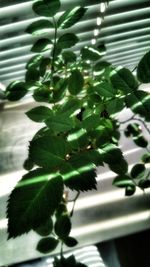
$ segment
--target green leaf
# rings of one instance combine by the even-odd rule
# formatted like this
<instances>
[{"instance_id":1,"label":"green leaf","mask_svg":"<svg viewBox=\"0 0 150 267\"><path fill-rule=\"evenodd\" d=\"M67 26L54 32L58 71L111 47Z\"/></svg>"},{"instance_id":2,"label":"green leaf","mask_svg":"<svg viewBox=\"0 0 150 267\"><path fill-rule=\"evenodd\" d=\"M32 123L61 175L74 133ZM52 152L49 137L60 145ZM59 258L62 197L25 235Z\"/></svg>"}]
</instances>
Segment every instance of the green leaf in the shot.
<instances>
[{"instance_id":1,"label":"green leaf","mask_svg":"<svg viewBox=\"0 0 150 267\"><path fill-rule=\"evenodd\" d=\"M83 124L83 128L84 128L88 131L90 131L95 128L99 126L100 124L100 116L96 114L92 114L94 115L91 115L85 118L82 122Z\"/></svg>"},{"instance_id":2,"label":"green leaf","mask_svg":"<svg viewBox=\"0 0 150 267\"><path fill-rule=\"evenodd\" d=\"M123 174L127 173L128 169L128 164L126 160L122 158L119 160L114 164L110 164L109 167L112 171L118 174Z\"/></svg>"},{"instance_id":3,"label":"green leaf","mask_svg":"<svg viewBox=\"0 0 150 267\"><path fill-rule=\"evenodd\" d=\"M63 215L68 214L67 208L66 204L62 202L63 203L60 203L56 211L55 216L57 218L62 216Z\"/></svg>"},{"instance_id":4,"label":"green leaf","mask_svg":"<svg viewBox=\"0 0 150 267\"><path fill-rule=\"evenodd\" d=\"M144 55L140 61L137 68L137 77L140 82L145 83L149 83L150 81L150 51Z\"/></svg>"},{"instance_id":5,"label":"green leaf","mask_svg":"<svg viewBox=\"0 0 150 267\"><path fill-rule=\"evenodd\" d=\"M40 235L42 236L46 236L50 235L53 229L53 222L51 217L46 221L47 222L42 225L38 227L34 228L34 231Z\"/></svg>"},{"instance_id":6,"label":"green leaf","mask_svg":"<svg viewBox=\"0 0 150 267\"><path fill-rule=\"evenodd\" d=\"M128 175L123 175L123 174L118 176L114 179L113 184L115 186L123 188L121 187L125 188L124 187L132 186L130 187L134 186L134 184L132 180Z\"/></svg>"},{"instance_id":7,"label":"green leaf","mask_svg":"<svg viewBox=\"0 0 150 267\"><path fill-rule=\"evenodd\" d=\"M46 0L36 0L38 1L34 2L32 7L34 12L39 15L41 16L52 17L57 13L60 7L60 1L58 0L50 0L52 1Z\"/></svg>"},{"instance_id":8,"label":"green leaf","mask_svg":"<svg viewBox=\"0 0 150 267\"><path fill-rule=\"evenodd\" d=\"M66 64L71 63L76 61L76 54L74 52L70 51L64 51L62 54L63 59L65 63Z\"/></svg>"},{"instance_id":9,"label":"green leaf","mask_svg":"<svg viewBox=\"0 0 150 267\"><path fill-rule=\"evenodd\" d=\"M51 28L54 28L53 24L48 20L44 19L41 19L32 23L27 27L26 32L35 36L37 36L48 33Z\"/></svg>"},{"instance_id":10,"label":"green leaf","mask_svg":"<svg viewBox=\"0 0 150 267\"><path fill-rule=\"evenodd\" d=\"M138 90L131 94L126 96L125 100L126 102L127 107L132 109L131 110L136 114L138 114L143 117L149 122L150 120L150 115L149 117L150 111L150 97L149 93L146 92L141 90Z\"/></svg>"},{"instance_id":11,"label":"green leaf","mask_svg":"<svg viewBox=\"0 0 150 267\"><path fill-rule=\"evenodd\" d=\"M114 97L116 93L116 91L112 86L110 83L106 82L102 82L100 83L94 87L95 92L97 92L100 96L109 97Z\"/></svg>"},{"instance_id":12,"label":"green leaf","mask_svg":"<svg viewBox=\"0 0 150 267\"><path fill-rule=\"evenodd\" d=\"M134 135L132 136L136 136L140 134L141 133L141 129L140 124L136 123L130 123L132 124L128 124L127 129L128 133Z\"/></svg>"},{"instance_id":13,"label":"green leaf","mask_svg":"<svg viewBox=\"0 0 150 267\"><path fill-rule=\"evenodd\" d=\"M35 68L39 67L39 65L42 59L42 55L38 55L34 56L30 59L26 65L26 69Z\"/></svg>"},{"instance_id":14,"label":"green leaf","mask_svg":"<svg viewBox=\"0 0 150 267\"><path fill-rule=\"evenodd\" d=\"M66 116L70 116L74 114L74 112L78 110L80 107L80 101L78 99L74 99L70 98L71 99L68 99L61 105L59 111L58 109L59 114L65 114Z\"/></svg>"},{"instance_id":15,"label":"green leaf","mask_svg":"<svg viewBox=\"0 0 150 267\"><path fill-rule=\"evenodd\" d=\"M33 83L39 80L40 76L39 71L38 70L33 68L29 68L26 73L25 76L25 81L28 83Z\"/></svg>"},{"instance_id":16,"label":"green leaf","mask_svg":"<svg viewBox=\"0 0 150 267\"><path fill-rule=\"evenodd\" d=\"M28 158L24 161L23 168L28 171L31 170L34 166L34 164L30 158Z\"/></svg>"},{"instance_id":17,"label":"green leaf","mask_svg":"<svg viewBox=\"0 0 150 267\"><path fill-rule=\"evenodd\" d=\"M143 154L141 158L142 162L146 164L149 163L150 163L150 153L148 152L144 154Z\"/></svg>"},{"instance_id":18,"label":"green leaf","mask_svg":"<svg viewBox=\"0 0 150 267\"><path fill-rule=\"evenodd\" d=\"M18 81L17 81L10 83L7 87L5 92L6 98L10 101L17 101L24 97L27 93L27 91L26 84L24 82Z\"/></svg>"},{"instance_id":19,"label":"green leaf","mask_svg":"<svg viewBox=\"0 0 150 267\"><path fill-rule=\"evenodd\" d=\"M116 90L121 90L124 94L129 93L133 91L138 88L138 84L134 76L131 71L125 68L121 68L119 67L117 68L111 72L110 76L110 80L113 86Z\"/></svg>"},{"instance_id":20,"label":"green leaf","mask_svg":"<svg viewBox=\"0 0 150 267\"><path fill-rule=\"evenodd\" d=\"M53 90L53 99L54 103L58 102L64 98L66 93L68 83L67 79L60 79L55 85L55 87L54 85L55 90Z\"/></svg>"},{"instance_id":21,"label":"green leaf","mask_svg":"<svg viewBox=\"0 0 150 267\"><path fill-rule=\"evenodd\" d=\"M68 152L68 146L64 139L58 136L45 136L38 138L35 140L31 141L29 149L30 156L33 162L34 162L38 165L47 168L59 168L60 165L64 164L66 155Z\"/></svg>"},{"instance_id":22,"label":"green leaf","mask_svg":"<svg viewBox=\"0 0 150 267\"><path fill-rule=\"evenodd\" d=\"M105 61L101 61L97 63L94 65L94 71L99 72L103 70L109 66L111 65L111 64Z\"/></svg>"},{"instance_id":23,"label":"green leaf","mask_svg":"<svg viewBox=\"0 0 150 267\"><path fill-rule=\"evenodd\" d=\"M40 67L39 65L40 70L40 74L43 76L48 68L50 71L51 65L51 59L49 58L43 58L40 63Z\"/></svg>"},{"instance_id":24,"label":"green leaf","mask_svg":"<svg viewBox=\"0 0 150 267\"><path fill-rule=\"evenodd\" d=\"M122 151L116 146L115 145L110 143L111 144L108 144L104 146L102 146L104 147L100 149L101 154L104 162L110 165L115 164L116 164L116 162L121 160L122 159L123 159Z\"/></svg>"},{"instance_id":25,"label":"green leaf","mask_svg":"<svg viewBox=\"0 0 150 267\"><path fill-rule=\"evenodd\" d=\"M60 37L59 38L57 42L57 47L61 49L69 48L75 45L79 40L79 39L75 34L71 33L67 33L65 34Z\"/></svg>"},{"instance_id":26,"label":"green leaf","mask_svg":"<svg viewBox=\"0 0 150 267\"><path fill-rule=\"evenodd\" d=\"M124 106L124 102L122 98L117 98L112 100L111 100L107 103L106 107L107 111L110 115L115 114L123 110Z\"/></svg>"},{"instance_id":27,"label":"green leaf","mask_svg":"<svg viewBox=\"0 0 150 267\"><path fill-rule=\"evenodd\" d=\"M70 93L70 94L75 95L79 94L82 90L84 85L84 80L83 76L79 70L77 68L75 71L74 69L71 73L71 76L69 78L68 85L68 89Z\"/></svg>"},{"instance_id":28,"label":"green leaf","mask_svg":"<svg viewBox=\"0 0 150 267\"><path fill-rule=\"evenodd\" d=\"M32 109L27 112L26 113L27 116L32 120L36 122L43 122L49 118L50 115L51 117L52 113L51 109L47 108L49 107L41 106L37 106L39 107L36 107Z\"/></svg>"},{"instance_id":29,"label":"green leaf","mask_svg":"<svg viewBox=\"0 0 150 267\"><path fill-rule=\"evenodd\" d=\"M12 192L9 199L8 204L7 210L8 224L8 228L9 238L18 236L22 234L26 233L33 229L40 227L47 222L49 218L54 212L58 206L61 201L63 192L63 182L61 177L56 173L50 173L43 169L36 169L24 175L22 180L18 183L16 187Z\"/></svg>"},{"instance_id":30,"label":"green leaf","mask_svg":"<svg viewBox=\"0 0 150 267\"><path fill-rule=\"evenodd\" d=\"M36 250L37 250L42 253L47 254L45 253L49 253L56 249L57 246L59 242L58 240L52 237L46 237L48 238L44 238L39 241L37 245Z\"/></svg>"},{"instance_id":31,"label":"green leaf","mask_svg":"<svg viewBox=\"0 0 150 267\"><path fill-rule=\"evenodd\" d=\"M84 15L87 9L83 7L75 7L75 8L67 10L61 17L60 15L60 17L57 24L60 29L65 29L70 27L77 23Z\"/></svg>"},{"instance_id":32,"label":"green leaf","mask_svg":"<svg viewBox=\"0 0 150 267\"><path fill-rule=\"evenodd\" d=\"M131 172L131 177L134 178L140 178L142 174L143 175L145 171L145 165L140 163L137 163L139 164L136 164L132 167Z\"/></svg>"},{"instance_id":33,"label":"green leaf","mask_svg":"<svg viewBox=\"0 0 150 267\"><path fill-rule=\"evenodd\" d=\"M134 194L136 190L136 189L135 185L130 186L132 185L130 185L126 187L125 190L125 194L126 196L130 196Z\"/></svg>"},{"instance_id":34,"label":"green leaf","mask_svg":"<svg viewBox=\"0 0 150 267\"><path fill-rule=\"evenodd\" d=\"M141 135L134 136L133 139L134 142L137 146L142 147L147 147L148 145L148 141L140 134Z\"/></svg>"},{"instance_id":35,"label":"green leaf","mask_svg":"<svg viewBox=\"0 0 150 267\"><path fill-rule=\"evenodd\" d=\"M99 59L103 56L103 53L101 52L97 49L93 47L88 46L90 47L88 47L86 46L82 48L81 51L81 55L83 60L88 60L95 61Z\"/></svg>"},{"instance_id":36,"label":"green leaf","mask_svg":"<svg viewBox=\"0 0 150 267\"><path fill-rule=\"evenodd\" d=\"M51 93L49 89L47 88L41 88L36 90L35 89L33 96L34 100L38 102L46 102L50 103L51 99Z\"/></svg>"},{"instance_id":37,"label":"green leaf","mask_svg":"<svg viewBox=\"0 0 150 267\"><path fill-rule=\"evenodd\" d=\"M31 49L32 52L39 53L44 52L51 49L52 47L52 43L49 39L45 38L43 38L37 41L36 42Z\"/></svg>"},{"instance_id":38,"label":"green leaf","mask_svg":"<svg viewBox=\"0 0 150 267\"><path fill-rule=\"evenodd\" d=\"M64 114L60 115L61 114L51 114L47 120L46 121L46 125L51 129L54 131L59 132L63 132L68 131L73 128L74 124L74 122L72 118L68 117Z\"/></svg>"},{"instance_id":39,"label":"green leaf","mask_svg":"<svg viewBox=\"0 0 150 267\"><path fill-rule=\"evenodd\" d=\"M142 189L146 189L150 187L150 180L146 179L142 179L141 181L140 179L138 186Z\"/></svg>"},{"instance_id":40,"label":"green leaf","mask_svg":"<svg viewBox=\"0 0 150 267\"><path fill-rule=\"evenodd\" d=\"M70 236L66 237L68 238L65 238L64 242L66 246L70 247L74 247L75 246L78 244L78 241L74 238Z\"/></svg>"},{"instance_id":41,"label":"green leaf","mask_svg":"<svg viewBox=\"0 0 150 267\"><path fill-rule=\"evenodd\" d=\"M67 140L72 148L73 149L79 149L85 147L87 144L88 146L89 141L88 139L86 130L82 128L77 127L75 128L70 131L69 132L67 138Z\"/></svg>"},{"instance_id":42,"label":"green leaf","mask_svg":"<svg viewBox=\"0 0 150 267\"><path fill-rule=\"evenodd\" d=\"M89 159L87 159L85 155L85 158L84 155L75 155L70 160L69 159L67 163L63 164L62 168L61 168L60 172L63 178L64 182L66 186L73 190L80 191L86 191L94 189L96 189L96 178L95 180L96 174L93 163L91 161L89 164Z\"/></svg>"},{"instance_id":43,"label":"green leaf","mask_svg":"<svg viewBox=\"0 0 150 267\"><path fill-rule=\"evenodd\" d=\"M56 222L54 227L56 235L61 239L63 240L66 239L66 236L67 238L71 230L71 224L70 217L66 214L63 215L57 218Z\"/></svg>"}]
</instances>

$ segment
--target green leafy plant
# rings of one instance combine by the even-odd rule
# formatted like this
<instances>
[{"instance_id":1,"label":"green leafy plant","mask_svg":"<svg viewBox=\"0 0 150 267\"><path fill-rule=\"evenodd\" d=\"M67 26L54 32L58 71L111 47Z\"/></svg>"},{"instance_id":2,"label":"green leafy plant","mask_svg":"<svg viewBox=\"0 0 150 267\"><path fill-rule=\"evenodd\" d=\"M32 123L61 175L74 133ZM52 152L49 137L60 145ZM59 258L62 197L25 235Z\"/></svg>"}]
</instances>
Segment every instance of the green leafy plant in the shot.
<instances>
[{"instance_id":1,"label":"green leafy plant","mask_svg":"<svg viewBox=\"0 0 150 267\"><path fill-rule=\"evenodd\" d=\"M29 145L29 154L24 164L24 168L28 171L18 183L9 198L7 211L8 223L8 232L9 238L13 238L33 230L43 237L37 245L37 250L42 253L52 252L60 243L61 247L60 258L55 258L53 266L58 267L69 266L82 267L86 265L76 262L74 255L66 259L63 255L63 244L69 247L77 245L77 240L70 235L72 226L71 219L74 209L74 204L71 212L67 208L68 198L66 193L66 187L76 191L77 195L73 201L75 203L81 191L96 189L96 167L106 164L116 175L112 185L124 188L126 196L134 195L137 186L143 190L150 186L149 173L145 165L150 162L150 154L148 148L148 142L143 135L139 122L143 124L147 132L150 133L147 123L150 119L150 97L148 93L139 89L140 82L150 82L150 51L143 57L137 67L137 77L128 69L121 67L115 67L101 59L105 53L104 45L83 47L80 52L79 56L71 49L80 39L72 32L63 33L62 29L69 29L81 19L88 10L83 7L76 7L63 13L56 20L56 14L59 10L61 5L60 0L38 0L33 3L33 11L38 15L44 17L28 26L26 32L35 36L39 36L39 40L34 43L30 51L38 53L30 59L26 66L25 80L12 82L6 89L7 100L16 101L30 93L37 102L47 103L31 109L25 114L33 121L44 125L34 136ZM124 132L126 137L131 137L136 145L144 148L145 150L140 162L134 165L129 173L128 164L119 146L120 132L120 124L129 122ZM133 114L130 120L123 122L118 121L116 114L125 108L129 108ZM49 32L52 28L54 34L53 39L49 38Z\"/></svg>"}]
</instances>

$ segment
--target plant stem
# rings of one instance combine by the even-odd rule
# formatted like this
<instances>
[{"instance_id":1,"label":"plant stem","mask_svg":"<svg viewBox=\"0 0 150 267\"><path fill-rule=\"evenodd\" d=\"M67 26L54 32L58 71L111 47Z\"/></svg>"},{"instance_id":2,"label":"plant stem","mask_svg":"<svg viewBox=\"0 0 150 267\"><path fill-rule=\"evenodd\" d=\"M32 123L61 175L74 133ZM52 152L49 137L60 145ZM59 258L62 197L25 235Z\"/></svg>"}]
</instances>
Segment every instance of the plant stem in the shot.
<instances>
[{"instance_id":1,"label":"plant stem","mask_svg":"<svg viewBox=\"0 0 150 267\"><path fill-rule=\"evenodd\" d=\"M54 43L52 55L51 71L51 75L50 86L53 86L53 76L55 69L55 58L56 50L57 36L57 24L54 17L53 16L53 21L55 29L54 36Z\"/></svg>"},{"instance_id":2,"label":"plant stem","mask_svg":"<svg viewBox=\"0 0 150 267\"><path fill-rule=\"evenodd\" d=\"M133 120L135 115L132 116L132 117L124 121L119 121L120 124L123 124L132 120Z\"/></svg>"},{"instance_id":3,"label":"plant stem","mask_svg":"<svg viewBox=\"0 0 150 267\"><path fill-rule=\"evenodd\" d=\"M73 205L72 209L70 213L70 217L74 216L73 215L76 202L80 194L80 193L79 191L73 201Z\"/></svg>"}]
</instances>

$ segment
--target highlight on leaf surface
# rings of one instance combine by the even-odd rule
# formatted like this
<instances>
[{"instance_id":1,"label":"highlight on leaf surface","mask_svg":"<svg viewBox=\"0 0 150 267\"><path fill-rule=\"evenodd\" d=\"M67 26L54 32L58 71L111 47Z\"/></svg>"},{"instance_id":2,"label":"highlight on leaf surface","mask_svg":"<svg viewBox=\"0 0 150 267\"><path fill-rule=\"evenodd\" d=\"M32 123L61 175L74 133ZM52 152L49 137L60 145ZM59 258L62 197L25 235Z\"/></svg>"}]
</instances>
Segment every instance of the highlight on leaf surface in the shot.
<instances>
[{"instance_id":1,"label":"highlight on leaf surface","mask_svg":"<svg viewBox=\"0 0 150 267\"><path fill-rule=\"evenodd\" d=\"M49 32L51 28L54 28L53 23L48 20L44 19L40 19L40 20L34 22L27 27L26 32L33 35L38 36L40 36Z\"/></svg>"},{"instance_id":2,"label":"highlight on leaf surface","mask_svg":"<svg viewBox=\"0 0 150 267\"><path fill-rule=\"evenodd\" d=\"M10 101L17 101L24 97L27 93L28 92L27 89L26 84L24 82L18 81L17 81L10 83L7 87L5 92L6 98Z\"/></svg>"}]
</instances>

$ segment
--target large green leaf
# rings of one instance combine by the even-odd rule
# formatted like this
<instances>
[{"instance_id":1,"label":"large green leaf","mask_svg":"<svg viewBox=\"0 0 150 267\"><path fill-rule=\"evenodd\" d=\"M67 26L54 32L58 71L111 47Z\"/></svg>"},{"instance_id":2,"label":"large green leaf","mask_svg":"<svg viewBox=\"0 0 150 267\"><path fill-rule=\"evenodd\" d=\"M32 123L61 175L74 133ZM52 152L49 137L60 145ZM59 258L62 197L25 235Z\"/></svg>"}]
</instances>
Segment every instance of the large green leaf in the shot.
<instances>
[{"instance_id":1,"label":"large green leaf","mask_svg":"<svg viewBox=\"0 0 150 267\"><path fill-rule=\"evenodd\" d=\"M40 107L36 107L32 109L27 112L26 113L27 116L32 120L36 122L43 122L50 117L52 113L51 109L47 108L49 107L42 106L38 106Z\"/></svg>"},{"instance_id":2,"label":"large green leaf","mask_svg":"<svg viewBox=\"0 0 150 267\"><path fill-rule=\"evenodd\" d=\"M74 127L74 123L73 119L67 116L65 115L67 114L51 114L47 120L46 121L46 125L51 129L57 132L63 132L68 131Z\"/></svg>"},{"instance_id":3,"label":"large green leaf","mask_svg":"<svg viewBox=\"0 0 150 267\"><path fill-rule=\"evenodd\" d=\"M127 95L125 99L127 107L131 108L131 109L135 114L139 114L141 116L145 118L145 120L150 121L150 97L149 93L146 92L141 90L137 90L139 91L135 91L135 92L128 95Z\"/></svg>"},{"instance_id":4,"label":"large green leaf","mask_svg":"<svg viewBox=\"0 0 150 267\"><path fill-rule=\"evenodd\" d=\"M140 61L137 68L137 76L140 82L145 83L149 83L150 81L150 51L144 55Z\"/></svg>"},{"instance_id":5,"label":"large green leaf","mask_svg":"<svg viewBox=\"0 0 150 267\"><path fill-rule=\"evenodd\" d=\"M33 35L37 36L48 33L51 28L54 28L53 24L48 20L44 19L40 19L40 20L34 22L27 27L26 32Z\"/></svg>"},{"instance_id":6,"label":"large green leaf","mask_svg":"<svg viewBox=\"0 0 150 267\"><path fill-rule=\"evenodd\" d=\"M48 253L52 252L57 246L59 242L58 240L53 237L48 237L41 239L38 243L36 249L37 250L40 252L45 254Z\"/></svg>"},{"instance_id":7,"label":"large green leaf","mask_svg":"<svg viewBox=\"0 0 150 267\"><path fill-rule=\"evenodd\" d=\"M69 148L68 147L67 142L62 138L58 136L44 136L31 141L29 149L30 156L33 162L35 162L37 165L51 169L55 169L55 168L59 169L60 165L64 164L65 158Z\"/></svg>"},{"instance_id":8,"label":"large green leaf","mask_svg":"<svg viewBox=\"0 0 150 267\"><path fill-rule=\"evenodd\" d=\"M67 163L63 164L63 165L60 172L63 178L64 182L66 186L73 190L80 191L87 191L89 190L96 189L96 173L94 168L95 168L94 164L87 158L83 155L74 155Z\"/></svg>"},{"instance_id":9,"label":"large green leaf","mask_svg":"<svg viewBox=\"0 0 150 267\"><path fill-rule=\"evenodd\" d=\"M75 8L67 10L59 19L58 22L58 27L62 29L65 29L70 27L77 23L84 15L87 9L83 7L75 7Z\"/></svg>"},{"instance_id":10,"label":"large green leaf","mask_svg":"<svg viewBox=\"0 0 150 267\"><path fill-rule=\"evenodd\" d=\"M88 46L90 47L85 46L87 47L83 47L81 50L82 59L84 60L88 60L95 61L99 59L103 56L103 53L97 49L93 47Z\"/></svg>"},{"instance_id":11,"label":"large green leaf","mask_svg":"<svg viewBox=\"0 0 150 267\"><path fill-rule=\"evenodd\" d=\"M116 90L121 90L124 94L129 93L133 91L138 88L138 84L134 76L131 71L125 68L121 68L119 67L117 68L111 72L110 79L113 86Z\"/></svg>"},{"instance_id":12,"label":"large green leaf","mask_svg":"<svg viewBox=\"0 0 150 267\"><path fill-rule=\"evenodd\" d=\"M69 216L66 214L63 215L57 218L54 228L55 230L55 232L59 238L63 240L64 239L70 234L71 228L71 222Z\"/></svg>"},{"instance_id":13,"label":"large green leaf","mask_svg":"<svg viewBox=\"0 0 150 267\"><path fill-rule=\"evenodd\" d=\"M8 223L8 228L9 238L18 236L28 232L32 229L39 227L46 223L49 218L54 212L58 206L62 198L63 190L63 182L61 177L56 173L58 172L53 173L49 173L48 171L41 169L37 169L30 172L23 176L23 178L12 192L8 201L7 216L9 220Z\"/></svg>"},{"instance_id":14,"label":"large green leaf","mask_svg":"<svg viewBox=\"0 0 150 267\"><path fill-rule=\"evenodd\" d=\"M27 91L26 84L24 82L18 81L17 81L10 83L7 87L5 93L7 99L11 101L15 101L19 100L24 97L27 93Z\"/></svg>"},{"instance_id":15,"label":"large green leaf","mask_svg":"<svg viewBox=\"0 0 150 267\"><path fill-rule=\"evenodd\" d=\"M77 36L75 34L71 33L65 33L64 35L60 36L60 37L57 42L57 47L63 49L69 48L75 45L79 40Z\"/></svg>"},{"instance_id":16,"label":"large green leaf","mask_svg":"<svg viewBox=\"0 0 150 267\"><path fill-rule=\"evenodd\" d=\"M106 82L102 82L100 83L94 87L96 93L97 92L100 96L109 97L114 97L116 92L116 91L112 86L110 83Z\"/></svg>"},{"instance_id":17,"label":"large green leaf","mask_svg":"<svg viewBox=\"0 0 150 267\"><path fill-rule=\"evenodd\" d=\"M31 49L32 52L40 53L51 49L52 47L52 43L49 39L45 38L41 39L35 42L35 43Z\"/></svg>"},{"instance_id":18,"label":"large green leaf","mask_svg":"<svg viewBox=\"0 0 150 267\"><path fill-rule=\"evenodd\" d=\"M68 88L70 93L73 95L77 95L78 94L82 91L84 83L84 79L82 74L77 68L75 71L74 69L71 73L71 76L69 78Z\"/></svg>"},{"instance_id":19,"label":"large green leaf","mask_svg":"<svg viewBox=\"0 0 150 267\"><path fill-rule=\"evenodd\" d=\"M55 15L58 11L60 7L60 1L58 0L38 0L33 3L33 7L32 7L35 13L41 16L51 17Z\"/></svg>"},{"instance_id":20,"label":"large green leaf","mask_svg":"<svg viewBox=\"0 0 150 267\"><path fill-rule=\"evenodd\" d=\"M84 147L88 145L89 142L86 130L82 128L76 127L70 131L69 132L67 138L67 140L72 148L73 149L79 149Z\"/></svg>"}]
</instances>

